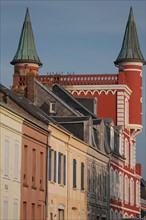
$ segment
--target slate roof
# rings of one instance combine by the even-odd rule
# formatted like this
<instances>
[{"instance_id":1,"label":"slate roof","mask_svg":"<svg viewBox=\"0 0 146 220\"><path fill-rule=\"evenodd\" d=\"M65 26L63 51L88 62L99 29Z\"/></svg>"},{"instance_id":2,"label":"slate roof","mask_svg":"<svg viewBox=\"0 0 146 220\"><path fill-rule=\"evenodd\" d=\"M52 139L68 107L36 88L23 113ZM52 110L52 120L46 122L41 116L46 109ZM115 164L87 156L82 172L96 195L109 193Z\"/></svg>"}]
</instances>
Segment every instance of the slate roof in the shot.
<instances>
[{"instance_id":1,"label":"slate roof","mask_svg":"<svg viewBox=\"0 0 146 220\"><path fill-rule=\"evenodd\" d=\"M81 114L83 116L90 116L94 119L98 119L96 118L98 117L89 110L73 97L73 95L72 95L66 90L61 86L59 84L55 84L52 86L52 90L55 95L56 95L68 105L77 112Z\"/></svg>"},{"instance_id":2,"label":"slate roof","mask_svg":"<svg viewBox=\"0 0 146 220\"><path fill-rule=\"evenodd\" d=\"M82 114L69 106L68 103L64 102L65 101L61 99L63 98L60 98L56 93L55 95L54 91L52 91L45 86L40 82L35 79L34 79L36 84L38 85L49 94L55 98L53 99L55 99L59 102L63 104L61 105L63 105L70 111L75 115L78 116L82 116Z\"/></svg>"},{"instance_id":3,"label":"slate roof","mask_svg":"<svg viewBox=\"0 0 146 220\"><path fill-rule=\"evenodd\" d=\"M6 96L7 96L13 101L17 104L27 112L32 115L32 116L45 123L46 124L50 124L48 123L52 122L56 124L56 121L54 120L46 114L41 110L35 106L34 106L32 102L29 101L29 100L22 96L15 93L11 90L10 90L1 84L0 85L0 92L4 94Z\"/></svg>"},{"instance_id":4,"label":"slate roof","mask_svg":"<svg viewBox=\"0 0 146 220\"><path fill-rule=\"evenodd\" d=\"M11 60L11 64L19 63L20 62L34 63L38 64L40 67L42 64L37 54L37 50L36 52L34 37L32 27L29 13L29 9L27 7L26 12L25 18L22 29L18 46L18 48L14 57L12 61Z\"/></svg>"},{"instance_id":5,"label":"slate roof","mask_svg":"<svg viewBox=\"0 0 146 220\"><path fill-rule=\"evenodd\" d=\"M141 63L146 64L146 61L145 61L140 48L138 38L135 21L134 20L133 11L131 6L129 16L126 27L123 41L121 50L115 62L113 62L117 65L121 62L126 62L124 61L133 62L143 62Z\"/></svg>"}]
</instances>

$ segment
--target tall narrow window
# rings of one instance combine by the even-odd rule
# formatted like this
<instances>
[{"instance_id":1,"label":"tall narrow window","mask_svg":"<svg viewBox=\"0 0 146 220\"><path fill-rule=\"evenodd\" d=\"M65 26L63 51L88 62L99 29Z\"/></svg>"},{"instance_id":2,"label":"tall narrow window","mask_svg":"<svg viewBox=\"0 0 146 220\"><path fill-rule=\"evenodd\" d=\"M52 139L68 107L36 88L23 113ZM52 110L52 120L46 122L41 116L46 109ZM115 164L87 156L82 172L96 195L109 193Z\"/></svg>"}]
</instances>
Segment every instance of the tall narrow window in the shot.
<instances>
[{"instance_id":1,"label":"tall narrow window","mask_svg":"<svg viewBox=\"0 0 146 220\"><path fill-rule=\"evenodd\" d=\"M18 219L18 200L16 199L14 199L13 206L13 219L16 220Z\"/></svg>"},{"instance_id":2,"label":"tall narrow window","mask_svg":"<svg viewBox=\"0 0 146 220\"><path fill-rule=\"evenodd\" d=\"M48 172L48 177L50 181L56 182L56 151L55 151L50 148L49 149L49 158L48 156L49 160L48 163L49 167L48 170L49 174Z\"/></svg>"},{"instance_id":3,"label":"tall narrow window","mask_svg":"<svg viewBox=\"0 0 146 220\"><path fill-rule=\"evenodd\" d=\"M32 187L36 187L36 149L33 149L32 152Z\"/></svg>"},{"instance_id":4,"label":"tall narrow window","mask_svg":"<svg viewBox=\"0 0 146 220\"><path fill-rule=\"evenodd\" d=\"M32 211L31 218L32 220L35 219L35 203L32 203Z\"/></svg>"},{"instance_id":5,"label":"tall narrow window","mask_svg":"<svg viewBox=\"0 0 146 220\"><path fill-rule=\"evenodd\" d=\"M40 152L40 189L43 189L43 183L44 185L43 176L43 172L44 174L43 167L44 160L43 157L43 152Z\"/></svg>"},{"instance_id":6,"label":"tall narrow window","mask_svg":"<svg viewBox=\"0 0 146 220\"><path fill-rule=\"evenodd\" d=\"M66 155L63 155L63 154L59 152L58 155L58 183L64 185L66 184Z\"/></svg>"},{"instance_id":7,"label":"tall narrow window","mask_svg":"<svg viewBox=\"0 0 146 220\"><path fill-rule=\"evenodd\" d=\"M9 137L7 136L5 136L4 145L4 174L5 176L9 176L9 146L10 142L9 141Z\"/></svg>"},{"instance_id":8,"label":"tall narrow window","mask_svg":"<svg viewBox=\"0 0 146 220\"><path fill-rule=\"evenodd\" d=\"M138 180L136 182L136 206L138 207L140 204L140 186Z\"/></svg>"},{"instance_id":9,"label":"tall narrow window","mask_svg":"<svg viewBox=\"0 0 146 220\"><path fill-rule=\"evenodd\" d=\"M73 188L76 188L77 187L76 182L76 162L77 164L76 159L73 159Z\"/></svg>"},{"instance_id":10,"label":"tall narrow window","mask_svg":"<svg viewBox=\"0 0 146 220\"><path fill-rule=\"evenodd\" d=\"M23 214L22 219L27 220L27 202L23 202Z\"/></svg>"},{"instance_id":11,"label":"tall narrow window","mask_svg":"<svg viewBox=\"0 0 146 220\"><path fill-rule=\"evenodd\" d=\"M14 178L17 179L18 179L19 173L19 141L15 140L14 145Z\"/></svg>"},{"instance_id":12,"label":"tall narrow window","mask_svg":"<svg viewBox=\"0 0 146 220\"><path fill-rule=\"evenodd\" d=\"M84 190L84 163L82 161L81 166L81 190Z\"/></svg>"},{"instance_id":13,"label":"tall narrow window","mask_svg":"<svg viewBox=\"0 0 146 220\"><path fill-rule=\"evenodd\" d=\"M129 164L129 144L127 138L125 138L125 153L126 163Z\"/></svg>"},{"instance_id":14,"label":"tall narrow window","mask_svg":"<svg viewBox=\"0 0 146 220\"><path fill-rule=\"evenodd\" d=\"M51 148L48 148L48 180L51 180L51 173L52 175L51 171L52 157L52 152Z\"/></svg>"},{"instance_id":15,"label":"tall narrow window","mask_svg":"<svg viewBox=\"0 0 146 220\"><path fill-rule=\"evenodd\" d=\"M27 178L28 172L27 173L28 159L28 146L25 145L24 148L24 162L23 160L24 172L23 177L24 181L24 185L27 185L27 180L28 176Z\"/></svg>"},{"instance_id":16,"label":"tall narrow window","mask_svg":"<svg viewBox=\"0 0 146 220\"><path fill-rule=\"evenodd\" d=\"M3 203L3 219L8 220L8 198L5 197Z\"/></svg>"},{"instance_id":17,"label":"tall narrow window","mask_svg":"<svg viewBox=\"0 0 146 220\"><path fill-rule=\"evenodd\" d=\"M111 136L110 141L110 146L113 151L114 149L114 129L111 125L110 130L110 138Z\"/></svg>"},{"instance_id":18,"label":"tall narrow window","mask_svg":"<svg viewBox=\"0 0 146 220\"><path fill-rule=\"evenodd\" d=\"M64 180L64 185L66 185L66 155L64 155L64 175L63 182Z\"/></svg>"}]
</instances>

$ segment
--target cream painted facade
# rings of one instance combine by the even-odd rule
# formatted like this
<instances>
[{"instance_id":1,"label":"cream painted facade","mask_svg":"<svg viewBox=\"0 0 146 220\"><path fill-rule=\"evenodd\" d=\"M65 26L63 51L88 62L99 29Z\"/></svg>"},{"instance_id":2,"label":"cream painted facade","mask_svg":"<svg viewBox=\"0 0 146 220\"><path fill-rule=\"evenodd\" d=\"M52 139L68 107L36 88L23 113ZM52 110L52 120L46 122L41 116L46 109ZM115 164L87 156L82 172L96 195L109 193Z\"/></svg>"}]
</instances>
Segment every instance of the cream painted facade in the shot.
<instances>
[{"instance_id":1,"label":"cream painted facade","mask_svg":"<svg viewBox=\"0 0 146 220\"><path fill-rule=\"evenodd\" d=\"M1 106L0 107L0 158L1 156L0 163L0 195L1 193L0 200L0 215L1 219L20 219L20 183L21 161L21 146L22 134L21 136L23 119L6 108Z\"/></svg>"},{"instance_id":2,"label":"cream painted facade","mask_svg":"<svg viewBox=\"0 0 146 220\"><path fill-rule=\"evenodd\" d=\"M96 149L88 145L71 134L67 132L52 124L50 124L49 129L51 132L49 143L52 154L56 154L57 155L50 158L50 152L48 152L48 172L54 172L55 169L56 176L54 182L54 175L50 180L48 176L48 219L51 220L59 219L57 220L69 219L74 220L78 219L82 220L87 219L108 219L109 213L109 160L108 156L100 152ZM59 174L58 173L59 166L63 167L62 166L59 161L59 154L66 156L65 164L66 180L65 185L64 182L58 183ZM49 168L51 166L49 161L52 160L53 167ZM76 179L74 184L74 175L76 175ZM101 203L104 206L101 209ZM74 166L76 170L74 174ZM54 164L54 157L56 162ZM106 196L101 196L104 194ZM84 167L82 171L82 167ZM91 205L95 203L95 205Z\"/></svg>"},{"instance_id":3,"label":"cream painted facade","mask_svg":"<svg viewBox=\"0 0 146 220\"><path fill-rule=\"evenodd\" d=\"M49 129L51 132L49 143L50 147L56 152L56 183L52 180L48 182L48 219L52 220L53 219L86 219L87 212L86 207L86 199L87 185L86 181L84 183L84 188L85 189L81 190L81 163L84 163L85 168L84 173L85 175L86 165L87 145L83 142L63 130L52 124L50 124ZM58 174L59 152L66 157L66 167L65 184L62 182L58 184ZM73 187L73 160L76 161L76 187ZM86 176L83 177L86 180Z\"/></svg>"}]
</instances>

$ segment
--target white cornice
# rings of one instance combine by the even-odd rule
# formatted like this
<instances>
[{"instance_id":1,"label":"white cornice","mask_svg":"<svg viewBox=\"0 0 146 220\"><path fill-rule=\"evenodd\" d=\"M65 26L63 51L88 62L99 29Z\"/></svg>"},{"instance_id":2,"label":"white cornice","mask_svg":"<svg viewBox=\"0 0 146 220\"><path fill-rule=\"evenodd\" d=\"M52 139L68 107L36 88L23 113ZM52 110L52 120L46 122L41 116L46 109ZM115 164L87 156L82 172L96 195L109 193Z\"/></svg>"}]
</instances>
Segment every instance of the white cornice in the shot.
<instances>
[{"instance_id":1,"label":"white cornice","mask_svg":"<svg viewBox=\"0 0 146 220\"><path fill-rule=\"evenodd\" d=\"M125 90L129 95L133 92L131 90L127 85L123 84L120 84L116 85L67 85L63 86L66 87L64 88L68 90L79 91L77 90L84 91L91 91L106 90L104 91L108 90L112 90L110 91L117 90L115 91L120 90Z\"/></svg>"}]
</instances>

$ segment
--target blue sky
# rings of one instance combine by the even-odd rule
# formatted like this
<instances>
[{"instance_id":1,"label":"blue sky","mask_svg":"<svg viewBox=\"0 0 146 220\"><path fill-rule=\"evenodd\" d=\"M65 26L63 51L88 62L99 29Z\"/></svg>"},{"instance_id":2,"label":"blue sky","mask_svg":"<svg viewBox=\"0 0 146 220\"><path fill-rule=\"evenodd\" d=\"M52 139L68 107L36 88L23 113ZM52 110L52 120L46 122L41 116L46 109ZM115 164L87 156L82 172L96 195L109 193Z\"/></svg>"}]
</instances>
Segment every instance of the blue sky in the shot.
<instances>
[{"instance_id":1,"label":"blue sky","mask_svg":"<svg viewBox=\"0 0 146 220\"><path fill-rule=\"evenodd\" d=\"M39 72L41 74L45 74L48 72L58 72L93 73L117 73L118 69L114 66L114 62L117 57L120 50L131 5L133 8L141 50L146 60L146 1L144 0L135 1L131 0L98 1L94 0L82 1L75 0L43 1L37 1L33 0L29 1L21 0L17 1L9 0L0 0L0 12L1 16L0 31L1 35L0 40L0 79L3 84L8 87L12 86L13 67L10 63L16 52L23 22L27 6L29 9L35 40L36 48L40 59L43 65ZM144 128L142 133L137 137L137 162L141 162L143 166L143 176L146 180L146 119L145 115L146 109L145 102L146 104L146 68L144 65L143 70L143 124Z\"/></svg>"}]
</instances>

